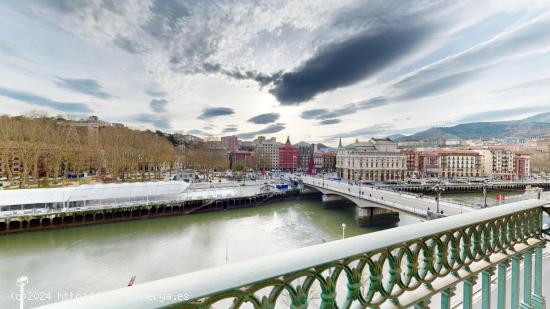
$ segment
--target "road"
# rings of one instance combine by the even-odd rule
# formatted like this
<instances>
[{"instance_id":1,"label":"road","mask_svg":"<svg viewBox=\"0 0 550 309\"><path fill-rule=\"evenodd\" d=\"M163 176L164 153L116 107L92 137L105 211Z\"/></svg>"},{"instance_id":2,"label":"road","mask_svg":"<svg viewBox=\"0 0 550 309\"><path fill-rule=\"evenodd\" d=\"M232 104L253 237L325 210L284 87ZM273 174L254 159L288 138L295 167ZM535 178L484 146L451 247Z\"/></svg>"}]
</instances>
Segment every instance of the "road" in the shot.
<instances>
[{"instance_id":1,"label":"road","mask_svg":"<svg viewBox=\"0 0 550 309\"><path fill-rule=\"evenodd\" d=\"M415 214L424 215L429 211L435 212L437 207L435 199L426 196L420 197L414 194L377 189L371 186L357 185L342 181L335 181L319 178L304 176L302 179L303 183L315 187L322 188L352 196L384 205L395 208L395 210L407 211ZM472 207L446 201L441 201L439 207L440 211L446 216L475 211Z\"/></svg>"}]
</instances>

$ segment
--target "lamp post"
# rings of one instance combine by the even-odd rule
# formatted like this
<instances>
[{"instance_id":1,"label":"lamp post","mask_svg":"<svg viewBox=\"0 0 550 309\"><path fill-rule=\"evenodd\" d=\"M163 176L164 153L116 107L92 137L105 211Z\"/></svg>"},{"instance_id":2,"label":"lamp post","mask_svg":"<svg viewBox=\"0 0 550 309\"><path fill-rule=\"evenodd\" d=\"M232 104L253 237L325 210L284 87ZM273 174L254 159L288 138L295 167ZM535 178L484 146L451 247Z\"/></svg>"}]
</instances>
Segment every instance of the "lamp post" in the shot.
<instances>
[{"instance_id":1,"label":"lamp post","mask_svg":"<svg viewBox=\"0 0 550 309\"><path fill-rule=\"evenodd\" d=\"M341 226L342 230L342 239L346 238L345 237L345 234L346 224L344 223L343 222Z\"/></svg>"},{"instance_id":2,"label":"lamp post","mask_svg":"<svg viewBox=\"0 0 550 309\"><path fill-rule=\"evenodd\" d=\"M486 179L483 183L483 187L484 203L483 208L487 208L487 192L488 184Z\"/></svg>"},{"instance_id":3,"label":"lamp post","mask_svg":"<svg viewBox=\"0 0 550 309\"><path fill-rule=\"evenodd\" d=\"M25 285L29 284L28 283L28 279L26 276L22 276L17 279L16 284L20 289L19 302L19 308L22 309L24 308L25 293L24 291Z\"/></svg>"},{"instance_id":4,"label":"lamp post","mask_svg":"<svg viewBox=\"0 0 550 309\"><path fill-rule=\"evenodd\" d=\"M438 184L431 189L436 193L436 211L439 215L439 206L441 195L441 193L445 190Z\"/></svg>"}]
</instances>

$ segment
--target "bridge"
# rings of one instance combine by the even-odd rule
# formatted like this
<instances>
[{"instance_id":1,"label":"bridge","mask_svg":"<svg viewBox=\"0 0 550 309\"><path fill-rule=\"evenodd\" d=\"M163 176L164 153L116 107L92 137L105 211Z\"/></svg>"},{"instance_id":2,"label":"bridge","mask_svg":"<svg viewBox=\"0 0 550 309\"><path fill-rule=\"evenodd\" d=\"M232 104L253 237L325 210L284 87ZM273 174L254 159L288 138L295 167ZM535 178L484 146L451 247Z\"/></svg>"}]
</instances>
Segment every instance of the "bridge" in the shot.
<instances>
[{"instance_id":1,"label":"bridge","mask_svg":"<svg viewBox=\"0 0 550 309\"><path fill-rule=\"evenodd\" d=\"M45 306L54 309L77 308L211 308L292 308L296 309L315 308L331 309L342 308L433 308L449 309L459 307L472 309L479 290L482 309L505 308L541 309L546 307L544 293L550 291L543 283L543 251L548 231L543 228L543 214L550 212L546 207L550 201L531 199L442 218L321 244L241 262L185 274Z\"/></svg>"},{"instance_id":2,"label":"bridge","mask_svg":"<svg viewBox=\"0 0 550 309\"><path fill-rule=\"evenodd\" d=\"M371 224L381 224L388 223L388 216L398 219L398 212L403 212L423 219L448 216L472 212L476 209L469 205L461 204L449 201L440 200L438 205L437 199L427 196L422 196L389 190L378 189L373 186L369 186L353 184L343 181L336 181L313 177L305 176L302 179L303 184L319 191L326 196L339 196L351 201L366 212L363 215L370 218L367 222Z\"/></svg>"}]
</instances>

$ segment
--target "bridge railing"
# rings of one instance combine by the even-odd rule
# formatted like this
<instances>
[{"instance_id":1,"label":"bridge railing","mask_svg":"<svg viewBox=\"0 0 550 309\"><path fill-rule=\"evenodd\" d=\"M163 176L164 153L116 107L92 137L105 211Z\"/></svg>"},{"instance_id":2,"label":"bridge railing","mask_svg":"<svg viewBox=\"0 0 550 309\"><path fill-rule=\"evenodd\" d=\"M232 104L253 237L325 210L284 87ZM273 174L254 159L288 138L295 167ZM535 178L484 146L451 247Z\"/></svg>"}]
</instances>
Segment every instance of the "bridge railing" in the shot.
<instances>
[{"instance_id":1,"label":"bridge railing","mask_svg":"<svg viewBox=\"0 0 550 309\"><path fill-rule=\"evenodd\" d=\"M503 308L507 304L518 309L521 302L525 308L544 308L545 302L542 292L542 251L544 244L542 229L542 217L545 200L529 200L426 222L419 223L303 248L278 254L168 278L65 302L51 304L49 308L250 308L346 308L355 307L426 308L437 293L441 302L434 307L450 308L454 300L462 301L463 308L472 308L473 287L481 275L483 308ZM498 289L497 304L491 303L491 283L496 268ZM507 289L507 272L511 267L511 289ZM520 261L524 259L523 276L520 276ZM455 291L457 286L462 287L462 294Z\"/></svg>"}]
</instances>

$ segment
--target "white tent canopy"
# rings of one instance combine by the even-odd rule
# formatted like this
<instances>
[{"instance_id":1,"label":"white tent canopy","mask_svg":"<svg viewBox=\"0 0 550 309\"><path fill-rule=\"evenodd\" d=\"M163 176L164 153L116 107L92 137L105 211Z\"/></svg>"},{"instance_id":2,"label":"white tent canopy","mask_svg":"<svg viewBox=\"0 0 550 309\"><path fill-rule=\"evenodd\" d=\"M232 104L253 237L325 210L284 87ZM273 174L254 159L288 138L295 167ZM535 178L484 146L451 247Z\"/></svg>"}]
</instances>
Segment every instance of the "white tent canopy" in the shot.
<instances>
[{"instance_id":1,"label":"white tent canopy","mask_svg":"<svg viewBox=\"0 0 550 309\"><path fill-rule=\"evenodd\" d=\"M167 196L180 194L189 187L189 183L182 181L164 181L160 182L144 182L130 183L102 184L82 185L74 187L32 189L0 190L0 206L22 205L33 204L58 203L62 203L82 201L92 201L114 199L152 198L160 196Z\"/></svg>"}]
</instances>

